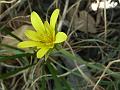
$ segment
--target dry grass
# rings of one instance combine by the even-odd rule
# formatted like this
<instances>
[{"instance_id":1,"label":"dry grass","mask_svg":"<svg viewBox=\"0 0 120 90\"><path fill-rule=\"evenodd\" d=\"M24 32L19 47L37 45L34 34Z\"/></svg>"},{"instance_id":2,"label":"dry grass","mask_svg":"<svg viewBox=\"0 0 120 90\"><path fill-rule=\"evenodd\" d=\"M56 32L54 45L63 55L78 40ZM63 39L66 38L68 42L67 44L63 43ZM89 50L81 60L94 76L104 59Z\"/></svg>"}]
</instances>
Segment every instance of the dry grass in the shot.
<instances>
[{"instance_id":1,"label":"dry grass","mask_svg":"<svg viewBox=\"0 0 120 90\"><path fill-rule=\"evenodd\" d=\"M13 0L5 1L1 0L0 3L0 90L120 90L120 72L119 74L120 69L119 62L120 62L119 58L120 50L120 39L119 22L117 22L116 17L119 20L117 9L119 10L118 6L114 9L109 9L104 8L103 10L100 9L94 12L90 9L91 0L49 0L46 1L42 0ZM60 8L60 13L58 22L56 30L65 32L68 36L67 41L61 45L56 46L56 47L50 54L48 58L37 59L33 50L28 49L22 50L16 47L18 42L25 39L24 32L26 28L32 28L29 15L32 11L36 11L42 18L44 20L50 18L51 12L56 8Z\"/></svg>"}]
</instances>

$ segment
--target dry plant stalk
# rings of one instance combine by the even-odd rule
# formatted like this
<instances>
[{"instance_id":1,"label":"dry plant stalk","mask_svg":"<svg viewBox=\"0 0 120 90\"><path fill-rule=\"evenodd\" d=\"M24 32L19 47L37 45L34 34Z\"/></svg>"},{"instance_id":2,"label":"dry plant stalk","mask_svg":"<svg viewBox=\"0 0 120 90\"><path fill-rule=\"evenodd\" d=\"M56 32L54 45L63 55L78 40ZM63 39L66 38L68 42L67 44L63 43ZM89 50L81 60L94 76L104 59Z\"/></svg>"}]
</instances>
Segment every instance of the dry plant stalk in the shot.
<instances>
[{"instance_id":1,"label":"dry plant stalk","mask_svg":"<svg viewBox=\"0 0 120 90\"><path fill-rule=\"evenodd\" d=\"M1 14L0 15L0 21L7 15L9 14L11 10L15 8L22 2L22 3L26 0L18 0L18 1L5 11Z\"/></svg>"},{"instance_id":2,"label":"dry plant stalk","mask_svg":"<svg viewBox=\"0 0 120 90\"><path fill-rule=\"evenodd\" d=\"M110 62L109 63L106 67L99 79L95 85L93 89L94 90L96 90L96 88L101 80L105 74L106 72L112 64L120 62L120 59L116 60L114 60Z\"/></svg>"}]
</instances>

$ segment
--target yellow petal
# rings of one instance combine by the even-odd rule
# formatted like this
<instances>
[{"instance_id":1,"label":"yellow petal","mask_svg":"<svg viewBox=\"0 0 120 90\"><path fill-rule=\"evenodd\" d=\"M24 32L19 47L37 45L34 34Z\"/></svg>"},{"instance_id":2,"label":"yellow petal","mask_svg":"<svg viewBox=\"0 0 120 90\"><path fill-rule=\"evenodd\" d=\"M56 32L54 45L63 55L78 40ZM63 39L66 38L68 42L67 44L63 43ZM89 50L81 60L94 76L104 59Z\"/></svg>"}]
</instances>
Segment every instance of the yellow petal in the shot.
<instances>
[{"instance_id":1,"label":"yellow petal","mask_svg":"<svg viewBox=\"0 0 120 90\"><path fill-rule=\"evenodd\" d=\"M43 47L44 45L44 44L39 42L33 41L25 41L18 43L17 47L18 46L20 48L25 48L38 46L36 47Z\"/></svg>"},{"instance_id":2,"label":"yellow petal","mask_svg":"<svg viewBox=\"0 0 120 90\"><path fill-rule=\"evenodd\" d=\"M31 30L27 30L26 29L25 34L29 39L36 41L40 41L39 37L38 36L37 32Z\"/></svg>"},{"instance_id":3,"label":"yellow petal","mask_svg":"<svg viewBox=\"0 0 120 90\"><path fill-rule=\"evenodd\" d=\"M43 48L41 48L37 53L37 58L41 58L46 54L49 49L50 48L45 47Z\"/></svg>"},{"instance_id":4,"label":"yellow petal","mask_svg":"<svg viewBox=\"0 0 120 90\"><path fill-rule=\"evenodd\" d=\"M41 19L37 13L33 11L31 14L31 22L33 26L36 30L37 31L42 34L43 33L45 28L44 27L43 23Z\"/></svg>"},{"instance_id":5,"label":"yellow petal","mask_svg":"<svg viewBox=\"0 0 120 90\"><path fill-rule=\"evenodd\" d=\"M44 23L46 34L51 36L51 32L52 34L51 29L51 28L48 22L49 21L45 21Z\"/></svg>"},{"instance_id":6,"label":"yellow petal","mask_svg":"<svg viewBox=\"0 0 120 90\"><path fill-rule=\"evenodd\" d=\"M47 34L49 39L51 39L53 42L53 39L55 35L55 30L53 30L47 20L46 22L45 20L44 24L46 31Z\"/></svg>"},{"instance_id":7,"label":"yellow petal","mask_svg":"<svg viewBox=\"0 0 120 90\"><path fill-rule=\"evenodd\" d=\"M53 48L54 47L54 43L44 43L43 46L39 47L36 48L39 49L44 47L49 48Z\"/></svg>"},{"instance_id":8,"label":"yellow petal","mask_svg":"<svg viewBox=\"0 0 120 90\"><path fill-rule=\"evenodd\" d=\"M67 39L67 35L63 32L58 32L56 35L56 39L54 43L60 43L66 40Z\"/></svg>"},{"instance_id":9,"label":"yellow petal","mask_svg":"<svg viewBox=\"0 0 120 90\"><path fill-rule=\"evenodd\" d=\"M59 9L55 9L52 14L50 20L50 25L53 29L54 31L55 27L59 13Z\"/></svg>"}]
</instances>

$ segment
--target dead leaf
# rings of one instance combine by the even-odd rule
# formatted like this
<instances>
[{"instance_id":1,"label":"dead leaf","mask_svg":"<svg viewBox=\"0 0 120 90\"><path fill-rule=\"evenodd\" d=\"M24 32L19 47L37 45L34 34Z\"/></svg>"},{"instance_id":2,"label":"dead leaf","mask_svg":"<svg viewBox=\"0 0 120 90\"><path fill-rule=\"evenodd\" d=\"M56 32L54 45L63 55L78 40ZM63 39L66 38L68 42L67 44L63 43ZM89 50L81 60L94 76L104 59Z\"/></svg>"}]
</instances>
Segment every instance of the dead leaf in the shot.
<instances>
[{"instance_id":1,"label":"dead leaf","mask_svg":"<svg viewBox=\"0 0 120 90\"><path fill-rule=\"evenodd\" d=\"M32 26L30 25L24 25L20 27L16 30L12 32L12 33L18 37L23 40L27 39L26 38L25 33L24 35L25 30L30 29L30 30L34 30ZM9 35L3 37L5 38L2 40L3 45L4 44L10 45L16 47L18 42L19 42L19 41Z\"/></svg>"},{"instance_id":2,"label":"dead leaf","mask_svg":"<svg viewBox=\"0 0 120 90\"><path fill-rule=\"evenodd\" d=\"M73 22L73 25L72 25L75 31L76 30L77 30L87 33L87 32L92 33L96 33L97 31L95 26L96 24L95 25L95 20L93 18L88 12L84 11L78 11L77 14L75 14ZM70 19L73 17L73 14L75 10L74 11L74 7L69 13L68 17L69 15L69 19ZM70 21L70 20L69 20L69 21Z\"/></svg>"},{"instance_id":3,"label":"dead leaf","mask_svg":"<svg viewBox=\"0 0 120 90\"><path fill-rule=\"evenodd\" d=\"M14 31L12 33L18 37L23 40L27 40L26 39L25 33L24 35L25 30L30 29L30 30L34 30L32 26L30 25L23 25ZM12 37L8 35L6 37L5 35L2 41L2 44L6 44L12 46L17 47L17 45L19 42L19 41ZM5 55L9 55L7 56L12 55L13 55L17 53L17 51L13 50L10 48L2 47L1 50L5 50L5 52L1 53L0 54ZM15 64L18 62L15 60L7 60L3 62L6 62L4 63L11 64ZM26 48L25 50L27 50Z\"/></svg>"}]
</instances>

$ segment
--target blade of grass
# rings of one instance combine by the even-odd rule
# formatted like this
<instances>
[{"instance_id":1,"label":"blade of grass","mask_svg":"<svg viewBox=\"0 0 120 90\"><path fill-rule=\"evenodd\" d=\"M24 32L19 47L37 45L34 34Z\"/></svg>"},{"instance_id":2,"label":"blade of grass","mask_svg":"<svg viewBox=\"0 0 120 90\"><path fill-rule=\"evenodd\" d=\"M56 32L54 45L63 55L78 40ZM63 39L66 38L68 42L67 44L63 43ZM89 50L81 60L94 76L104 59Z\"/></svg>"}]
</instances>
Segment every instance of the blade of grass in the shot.
<instances>
[{"instance_id":1,"label":"blade of grass","mask_svg":"<svg viewBox=\"0 0 120 90\"><path fill-rule=\"evenodd\" d=\"M18 50L22 52L26 52L23 50L18 48L5 44L0 44L0 46L6 47L12 49Z\"/></svg>"},{"instance_id":2,"label":"blade of grass","mask_svg":"<svg viewBox=\"0 0 120 90\"><path fill-rule=\"evenodd\" d=\"M3 32L6 34L7 34L13 37L17 40L21 42L22 40L18 37L10 32L10 30L9 30L4 26L0 28L0 32L4 33Z\"/></svg>"},{"instance_id":3,"label":"blade of grass","mask_svg":"<svg viewBox=\"0 0 120 90\"><path fill-rule=\"evenodd\" d=\"M65 58L66 57L70 59L68 60L76 60L78 63L83 64L84 64L89 67L100 71L104 71L105 67L105 66L99 63L93 63L87 62L87 61L82 59L81 57L75 56L70 53L67 51L63 49L60 49L59 52L63 54ZM115 77L120 78L120 74L118 72L114 72L108 68L106 72L108 74L112 76L113 77Z\"/></svg>"},{"instance_id":4,"label":"blade of grass","mask_svg":"<svg viewBox=\"0 0 120 90\"><path fill-rule=\"evenodd\" d=\"M35 65L34 63L33 65L29 65L21 68L19 68L13 71L11 71L7 73L0 74L0 80L7 79L11 77L15 76L22 73L24 71Z\"/></svg>"},{"instance_id":5,"label":"blade of grass","mask_svg":"<svg viewBox=\"0 0 120 90\"><path fill-rule=\"evenodd\" d=\"M46 77L42 77L40 80L39 78L40 82L39 80L40 84L39 86L40 90L46 90L46 85L47 87L46 83L47 84L46 80L47 82ZM42 65L43 66L39 65L40 67L38 68L41 68L41 75L38 76L40 76L44 74L45 74L45 66L44 61ZM31 86L34 86L32 82Z\"/></svg>"},{"instance_id":6,"label":"blade of grass","mask_svg":"<svg viewBox=\"0 0 120 90\"><path fill-rule=\"evenodd\" d=\"M41 85L40 90L45 90L46 88L46 84L45 77L43 77L41 81L42 82Z\"/></svg>"},{"instance_id":7,"label":"blade of grass","mask_svg":"<svg viewBox=\"0 0 120 90\"><path fill-rule=\"evenodd\" d=\"M74 90L72 89L71 88L71 87L69 83L68 84L68 80L67 82L64 78L59 79L63 81L61 82L65 82L63 83L64 85L64 90Z\"/></svg>"},{"instance_id":8,"label":"blade of grass","mask_svg":"<svg viewBox=\"0 0 120 90\"><path fill-rule=\"evenodd\" d=\"M25 54L18 54L10 56L0 56L0 63L1 61L10 60L14 60L14 59L23 57L27 56L31 56L33 54L27 53L23 53Z\"/></svg>"},{"instance_id":9,"label":"blade of grass","mask_svg":"<svg viewBox=\"0 0 120 90\"><path fill-rule=\"evenodd\" d=\"M64 90L62 86L61 85L60 80L57 76L57 70L55 70L55 68L50 64L52 63L47 63L47 66L52 75L53 78L55 82L55 90Z\"/></svg>"}]
</instances>

